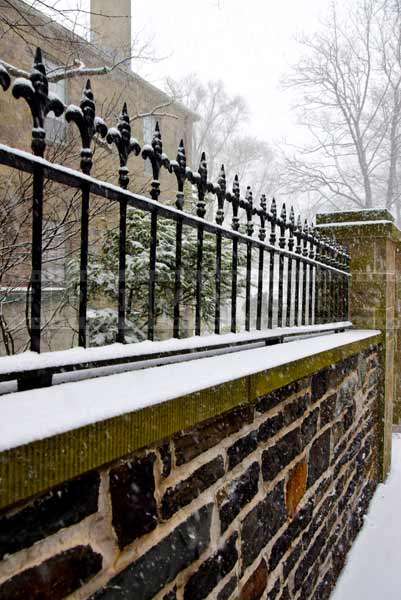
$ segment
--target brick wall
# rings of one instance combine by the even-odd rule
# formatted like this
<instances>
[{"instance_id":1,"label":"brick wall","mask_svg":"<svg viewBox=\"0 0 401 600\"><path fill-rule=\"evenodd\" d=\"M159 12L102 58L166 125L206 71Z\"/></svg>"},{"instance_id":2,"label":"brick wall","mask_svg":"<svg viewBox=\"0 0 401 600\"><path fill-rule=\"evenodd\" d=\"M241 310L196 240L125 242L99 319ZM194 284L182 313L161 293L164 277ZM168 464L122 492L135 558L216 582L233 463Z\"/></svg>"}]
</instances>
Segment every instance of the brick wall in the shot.
<instances>
[{"instance_id":1,"label":"brick wall","mask_svg":"<svg viewBox=\"0 0 401 600\"><path fill-rule=\"evenodd\" d=\"M374 347L258 399L253 403L204 422L108 466L65 483L24 504L0 513L0 600L58 600L63 598L101 600L177 600L235 600L308 599L325 600L342 568L348 550L361 525L377 481L377 403L380 378L378 347Z\"/></svg>"}]
</instances>

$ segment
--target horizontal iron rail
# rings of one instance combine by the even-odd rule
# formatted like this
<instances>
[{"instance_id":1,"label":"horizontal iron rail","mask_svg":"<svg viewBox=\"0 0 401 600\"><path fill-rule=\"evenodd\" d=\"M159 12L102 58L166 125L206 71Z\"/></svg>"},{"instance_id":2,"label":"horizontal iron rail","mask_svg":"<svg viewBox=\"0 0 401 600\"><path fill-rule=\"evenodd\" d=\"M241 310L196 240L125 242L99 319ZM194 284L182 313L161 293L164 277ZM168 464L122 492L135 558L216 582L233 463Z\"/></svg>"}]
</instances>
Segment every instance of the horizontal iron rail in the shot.
<instances>
[{"instance_id":1,"label":"horizontal iron rail","mask_svg":"<svg viewBox=\"0 0 401 600\"><path fill-rule=\"evenodd\" d=\"M69 351L27 356L29 366L24 366L24 357L18 355L0 358L0 383L18 380L18 390L24 390L50 386L54 375L107 367L142 363L169 358L179 360L190 360L201 357L202 353L220 353L237 348L238 352L251 344L262 343L266 345L273 345L295 337L307 337L342 331L352 328L352 322L345 321L336 323L312 326L281 328L270 330L248 332L241 334L230 335L216 336L216 340L211 340L209 336L197 338L195 344L191 343L191 338L180 340L173 349L160 349L164 344L168 345L169 341L163 342L156 342L154 351L139 352L138 344L124 345L122 353L117 356L110 356L112 349L101 358L102 348L84 349L85 354L89 360L74 360L73 355L69 361L65 356ZM51 363L41 367L41 362Z\"/></svg>"},{"instance_id":2,"label":"horizontal iron rail","mask_svg":"<svg viewBox=\"0 0 401 600\"><path fill-rule=\"evenodd\" d=\"M254 247L261 247L278 255L298 260L304 264L316 265L327 271L338 273L350 278L350 273L333 266L279 247L270 244L237 231L212 223L194 215L182 212L177 209L146 197L123 189L113 184L101 181L71 168L51 163L47 160L0 143L0 164L28 173L32 174L38 165L42 167L45 178L72 188L82 188L82 183L87 183L92 194L113 201L119 201L125 200L129 206L152 213L156 211L159 217L164 217L176 221L181 221L186 225L197 228L201 225L206 232L215 234L219 233L224 237L230 239L238 239L241 243L250 244Z\"/></svg>"}]
</instances>

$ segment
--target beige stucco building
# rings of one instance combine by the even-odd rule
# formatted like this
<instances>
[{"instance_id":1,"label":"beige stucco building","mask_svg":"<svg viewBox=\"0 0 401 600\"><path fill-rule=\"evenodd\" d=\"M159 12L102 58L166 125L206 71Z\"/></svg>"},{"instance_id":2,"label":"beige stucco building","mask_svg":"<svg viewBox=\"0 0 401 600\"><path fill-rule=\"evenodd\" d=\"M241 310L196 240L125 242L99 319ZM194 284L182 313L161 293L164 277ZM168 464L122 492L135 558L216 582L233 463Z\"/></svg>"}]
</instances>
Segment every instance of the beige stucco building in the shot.
<instances>
[{"instance_id":1,"label":"beige stucco building","mask_svg":"<svg viewBox=\"0 0 401 600\"><path fill-rule=\"evenodd\" d=\"M108 127L115 127L124 102L128 104L128 111L132 121L132 134L141 145L151 142L156 120L161 128L164 152L171 158L175 158L180 140L184 140L189 166L191 162L192 127L199 117L131 70L131 44L132 28L131 0L91 0L90 35L87 40L20 0L12 0L1 7L0 32L0 61L28 72L31 70L36 47L41 47L48 73L64 74L65 78L51 84L51 91L56 92L65 105L78 104L89 73L98 115L104 118ZM27 284L30 272L30 219L13 219L12 215L30 208L30 186L23 191L28 200L12 208L8 219L0 220L2 242L6 248L12 244L23 247L23 253L12 250L11 268L2 272L2 267L10 257L10 252L0 252L0 325L4 316L8 326L23 318ZM72 192L52 184L46 188L44 210L49 226L58 228L53 245L44 253L44 281L48 290L46 298L52 296L52 306L58 299L64 280L64 265L66 258L77 252L79 241L79 197L68 205ZM10 90L4 92L0 89L0 142L25 150L30 150L32 120L26 101L14 99ZM80 138L76 126L65 122L64 117L48 116L46 124L47 144L46 155L49 160L79 169ZM103 229L117 223L118 207L114 204L105 205L93 199L91 205L90 242L97 246ZM117 150L95 145L93 175L117 184L119 164ZM148 194L152 177L150 163L132 155L128 163L130 174L129 190ZM13 205L21 187L21 180L16 172L0 167L1 194L3 206ZM176 183L174 176L162 171L160 201L174 203ZM66 346L64 328L59 324L48 327L48 338L53 340L52 349ZM0 355L6 351L3 341L0 334ZM59 223L67 212L68 218L61 228ZM75 219L75 232L68 224ZM19 349L23 348L22 341L17 344ZM9 70L12 78L17 74ZM15 233L16 222L20 230ZM59 242L64 235L66 242ZM10 301L10 287L13 291Z\"/></svg>"}]
</instances>

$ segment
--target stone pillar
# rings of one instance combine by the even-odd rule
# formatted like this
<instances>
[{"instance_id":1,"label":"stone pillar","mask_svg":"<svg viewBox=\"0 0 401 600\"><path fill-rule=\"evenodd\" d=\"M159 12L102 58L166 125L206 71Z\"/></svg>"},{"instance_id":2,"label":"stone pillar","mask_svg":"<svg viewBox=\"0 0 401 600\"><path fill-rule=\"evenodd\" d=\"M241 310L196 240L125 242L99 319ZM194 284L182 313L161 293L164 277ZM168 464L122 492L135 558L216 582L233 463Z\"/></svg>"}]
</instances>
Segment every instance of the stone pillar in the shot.
<instances>
[{"instance_id":1,"label":"stone pillar","mask_svg":"<svg viewBox=\"0 0 401 600\"><path fill-rule=\"evenodd\" d=\"M361 210L317 215L317 225L322 234L332 236L348 247L351 259L350 318L356 328L373 329L381 330L383 334L383 381L380 405L380 417L381 428L380 437L382 473L380 478L385 479L391 466L391 441L393 420L399 422L401 414L401 376L397 372L401 370L400 329L401 289L400 285L401 263L401 231L395 226L393 216L386 210Z\"/></svg>"}]
</instances>

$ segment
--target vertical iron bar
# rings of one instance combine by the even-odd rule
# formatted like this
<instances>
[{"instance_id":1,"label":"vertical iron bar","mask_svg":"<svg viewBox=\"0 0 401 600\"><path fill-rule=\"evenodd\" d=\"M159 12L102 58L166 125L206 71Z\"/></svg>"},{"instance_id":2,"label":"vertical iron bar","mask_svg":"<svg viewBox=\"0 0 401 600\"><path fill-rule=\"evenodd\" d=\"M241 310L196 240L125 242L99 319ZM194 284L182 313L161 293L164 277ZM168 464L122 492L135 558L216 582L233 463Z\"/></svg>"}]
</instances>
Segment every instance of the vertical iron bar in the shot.
<instances>
[{"instance_id":1,"label":"vertical iron bar","mask_svg":"<svg viewBox=\"0 0 401 600\"><path fill-rule=\"evenodd\" d=\"M118 329L116 341L120 343L125 343L125 323L126 301L126 231L127 209L127 203L125 199L120 198L119 232L119 266L118 289Z\"/></svg>"},{"instance_id":2,"label":"vertical iron bar","mask_svg":"<svg viewBox=\"0 0 401 600\"><path fill-rule=\"evenodd\" d=\"M274 250L270 250L269 269L269 283L268 306L268 329L272 329L273 325L273 304L274 282L274 270L275 255Z\"/></svg>"},{"instance_id":3,"label":"vertical iron bar","mask_svg":"<svg viewBox=\"0 0 401 600\"><path fill-rule=\"evenodd\" d=\"M291 311L292 289L292 258L288 257L287 280L287 297L286 320L286 326L289 327L291 326Z\"/></svg>"},{"instance_id":4,"label":"vertical iron bar","mask_svg":"<svg viewBox=\"0 0 401 600\"><path fill-rule=\"evenodd\" d=\"M325 291L326 311L326 318L325 322L328 323L332 322L332 308L331 304L332 294L332 290L331 271L327 269L326 274L326 287Z\"/></svg>"},{"instance_id":5,"label":"vertical iron bar","mask_svg":"<svg viewBox=\"0 0 401 600\"><path fill-rule=\"evenodd\" d=\"M176 225L176 251L175 274L174 304L174 312L173 335L174 338L180 338L180 307L182 291L181 271L182 265L182 241L183 223L182 219L178 219Z\"/></svg>"},{"instance_id":6,"label":"vertical iron bar","mask_svg":"<svg viewBox=\"0 0 401 600\"><path fill-rule=\"evenodd\" d=\"M305 262L303 262L302 265L302 283L301 312L302 318L301 322L301 326L306 324L306 272L307 266Z\"/></svg>"},{"instance_id":7,"label":"vertical iron bar","mask_svg":"<svg viewBox=\"0 0 401 600\"><path fill-rule=\"evenodd\" d=\"M231 301L231 332L236 333L237 296L237 279L238 257L238 238L234 236L233 240L232 253L232 278Z\"/></svg>"},{"instance_id":8,"label":"vertical iron bar","mask_svg":"<svg viewBox=\"0 0 401 600\"><path fill-rule=\"evenodd\" d=\"M299 321L299 298L300 276L300 259L298 258L297 257L296 262L295 293L295 306L294 325L298 327Z\"/></svg>"},{"instance_id":9,"label":"vertical iron bar","mask_svg":"<svg viewBox=\"0 0 401 600\"><path fill-rule=\"evenodd\" d=\"M314 293L315 298L314 303L314 324L318 324L321 322L320 315L320 298L321 288L320 290L321 284L321 270L319 266L316 266L315 270Z\"/></svg>"},{"instance_id":10,"label":"vertical iron bar","mask_svg":"<svg viewBox=\"0 0 401 600\"><path fill-rule=\"evenodd\" d=\"M328 301L328 295L327 290L329 281L328 280L328 276L329 276L328 272L326 268L324 268L322 273L323 277L322 286L322 323L327 323L328 321L328 317L329 313L328 312L329 308Z\"/></svg>"},{"instance_id":11,"label":"vertical iron bar","mask_svg":"<svg viewBox=\"0 0 401 600\"><path fill-rule=\"evenodd\" d=\"M313 314L313 292L314 266L311 264L309 264L309 293L308 314L308 324L312 326Z\"/></svg>"},{"instance_id":12,"label":"vertical iron bar","mask_svg":"<svg viewBox=\"0 0 401 600\"><path fill-rule=\"evenodd\" d=\"M34 352L40 352L41 334L41 302L42 280L42 257L43 201L44 171L42 165L35 165L33 172L33 200L32 223L32 264L31 287L31 332L30 349Z\"/></svg>"},{"instance_id":13,"label":"vertical iron bar","mask_svg":"<svg viewBox=\"0 0 401 600\"><path fill-rule=\"evenodd\" d=\"M278 292L278 327L283 327L283 287L284 265L284 257L280 252L279 257L279 269Z\"/></svg>"},{"instance_id":14,"label":"vertical iron bar","mask_svg":"<svg viewBox=\"0 0 401 600\"><path fill-rule=\"evenodd\" d=\"M339 304L339 299L340 281L340 277L339 279L337 272L335 275L335 312L334 319L337 323L340 320L339 315L340 315Z\"/></svg>"},{"instance_id":15,"label":"vertical iron bar","mask_svg":"<svg viewBox=\"0 0 401 600\"><path fill-rule=\"evenodd\" d=\"M263 288L263 281L264 259L264 249L260 245L259 250L259 263L258 280L257 303L256 330L261 330L262 312Z\"/></svg>"},{"instance_id":16,"label":"vertical iron bar","mask_svg":"<svg viewBox=\"0 0 401 600\"><path fill-rule=\"evenodd\" d=\"M216 264L215 287L215 333L220 335L221 302L221 268L222 238L221 233L217 231L216 238Z\"/></svg>"},{"instance_id":17,"label":"vertical iron bar","mask_svg":"<svg viewBox=\"0 0 401 600\"><path fill-rule=\"evenodd\" d=\"M280 251L279 258L279 276L278 287L279 285L278 294L278 326L281 327L283 326L283 290L284 268L284 256ZM279 246L282 251L285 247L286 243L286 239L285 235L287 226L286 209L285 203L283 204L282 209L280 216L279 223L280 231Z\"/></svg>"},{"instance_id":18,"label":"vertical iron bar","mask_svg":"<svg viewBox=\"0 0 401 600\"><path fill-rule=\"evenodd\" d=\"M245 320L245 330L250 332L250 322L251 300L251 277L252 255L252 247L251 242L247 242L247 253L246 276L246 304L245 313L246 311Z\"/></svg>"},{"instance_id":19,"label":"vertical iron bar","mask_svg":"<svg viewBox=\"0 0 401 600\"><path fill-rule=\"evenodd\" d=\"M201 310L202 288L202 274L203 252L203 238L204 230L203 225L199 225L197 235L197 262L196 285L196 296L195 319L195 335L199 336L201 333Z\"/></svg>"},{"instance_id":20,"label":"vertical iron bar","mask_svg":"<svg viewBox=\"0 0 401 600\"><path fill-rule=\"evenodd\" d=\"M80 259L79 308L79 331L78 342L80 347L86 347L87 343L86 329L87 319L87 298L88 264L89 226L89 202L90 188L86 182L82 184L81 228Z\"/></svg>"},{"instance_id":21,"label":"vertical iron bar","mask_svg":"<svg viewBox=\"0 0 401 600\"><path fill-rule=\"evenodd\" d=\"M156 312L155 299L156 267L157 247L157 212L155 209L151 214L151 229L150 250L149 273L149 286L148 309L148 339L154 341L155 314Z\"/></svg>"}]
</instances>

